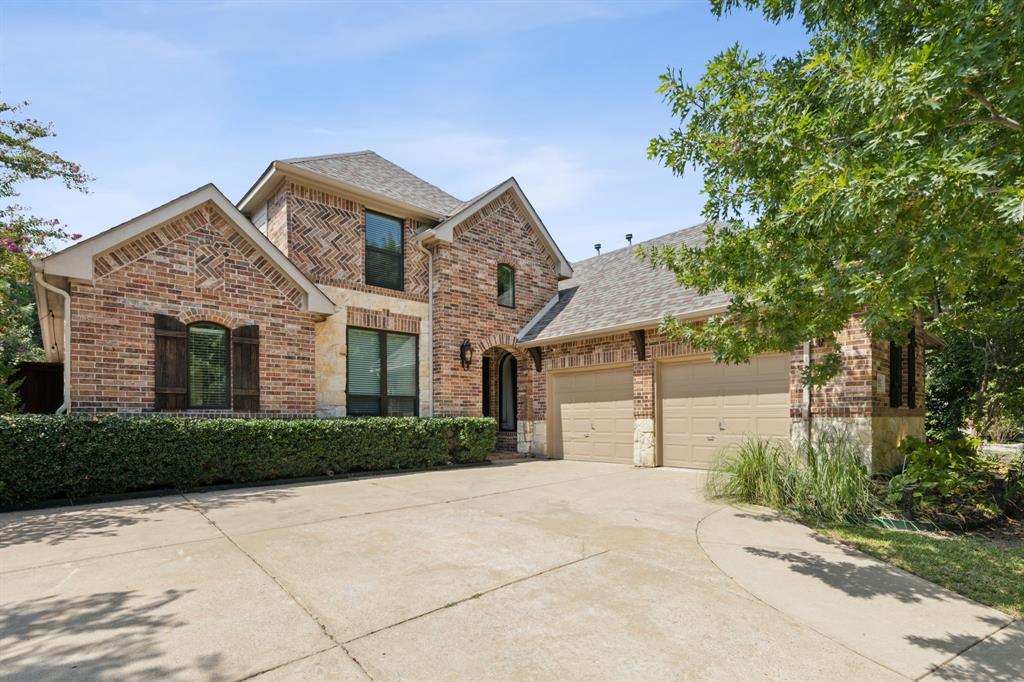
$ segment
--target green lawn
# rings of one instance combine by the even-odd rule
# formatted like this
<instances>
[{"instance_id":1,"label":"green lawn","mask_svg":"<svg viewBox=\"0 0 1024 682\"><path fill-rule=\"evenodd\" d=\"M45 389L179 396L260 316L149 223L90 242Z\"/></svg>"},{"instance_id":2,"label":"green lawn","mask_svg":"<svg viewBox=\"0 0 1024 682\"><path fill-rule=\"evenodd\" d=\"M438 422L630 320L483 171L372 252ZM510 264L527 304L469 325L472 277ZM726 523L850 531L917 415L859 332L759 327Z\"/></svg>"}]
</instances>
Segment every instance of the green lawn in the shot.
<instances>
[{"instance_id":1,"label":"green lawn","mask_svg":"<svg viewBox=\"0 0 1024 682\"><path fill-rule=\"evenodd\" d=\"M984 539L964 536L942 537L923 533L866 526L841 525L819 528L820 532L953 591L979 602L999 609L1017 618L1024 618L1024 548L1006 549Z\"/></svg>"}]
</instances>

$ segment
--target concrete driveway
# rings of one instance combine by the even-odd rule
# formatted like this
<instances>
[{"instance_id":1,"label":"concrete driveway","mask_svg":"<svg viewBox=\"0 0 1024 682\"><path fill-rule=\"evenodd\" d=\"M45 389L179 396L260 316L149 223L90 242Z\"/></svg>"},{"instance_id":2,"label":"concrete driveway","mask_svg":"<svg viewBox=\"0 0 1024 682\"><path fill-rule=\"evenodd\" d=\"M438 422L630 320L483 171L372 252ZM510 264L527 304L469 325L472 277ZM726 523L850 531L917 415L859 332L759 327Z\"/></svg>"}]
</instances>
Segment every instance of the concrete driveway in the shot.
<instances>
[{"instance_id":1,"label":"concrete driveway","mask_svg":"<svg viewBox=\"0 0 1024 682\"><path fill-rule=\"evenodd\" d=\"M0 515L0 676L7 680L40 679L394 680L797 679L1019 678L1024 675L1024 630L1009 618L757 510L738 510L709 503L701 496L699 473L562 461L522 461L475 468L146 499L125 503Z\"/></svg>"}]
</instances>

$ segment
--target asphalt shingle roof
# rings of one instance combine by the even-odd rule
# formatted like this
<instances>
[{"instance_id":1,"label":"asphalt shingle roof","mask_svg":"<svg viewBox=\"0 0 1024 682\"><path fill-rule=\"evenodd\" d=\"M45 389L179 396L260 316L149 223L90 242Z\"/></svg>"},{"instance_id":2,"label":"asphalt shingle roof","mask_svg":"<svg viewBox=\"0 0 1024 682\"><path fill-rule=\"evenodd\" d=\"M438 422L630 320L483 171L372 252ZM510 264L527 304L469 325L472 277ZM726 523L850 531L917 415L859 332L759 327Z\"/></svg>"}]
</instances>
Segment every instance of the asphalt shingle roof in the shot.
<instances>
[{"instance_id":1,"label":"asphalt shingle roof","mask_svg":"<svg viewBox=\"0 0 1024 682\"><path fill-rule=\"evenodd\" d=\"M597 331L628 324L648 322L668 314L683 314L727 304L728 296L722 292L713 292L701 297L696 290L678 286L673 273L666 269L654 269L635 255L633 247L628 247L573 263L574 277L562 283L557 303L532 325L521 332L520 341L538 341ZM643 242L643 246L656 246L685 244L695 246L703 245L706 222Z\"/></svg>"},{"instance_id":2,"label":"asphalt shingle roof","mask_svg":"<svg viewBox=\"0 0 1024 682\"><path fill-rule=\"evenodd\" d=\"M361 151L348 153L286 159L284 162L417 207L445 216L452 214L464 205L462 201L389 161L372 151Z\"/></svg>"}]
</instances>

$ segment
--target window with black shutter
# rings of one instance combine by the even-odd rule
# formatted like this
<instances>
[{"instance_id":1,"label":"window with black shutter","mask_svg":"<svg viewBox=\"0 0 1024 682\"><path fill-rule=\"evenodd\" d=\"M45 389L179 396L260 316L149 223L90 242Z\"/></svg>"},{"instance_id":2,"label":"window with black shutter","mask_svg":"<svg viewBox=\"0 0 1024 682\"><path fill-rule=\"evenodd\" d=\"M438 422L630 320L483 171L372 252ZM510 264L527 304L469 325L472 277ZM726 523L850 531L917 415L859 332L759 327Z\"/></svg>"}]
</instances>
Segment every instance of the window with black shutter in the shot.
<instances>
[{"instance_id":1,"label":"window with black shutter","mask_svg":"<svg viewBox=\"0 0 1024 682\"><path fill-rule=\"evenodd\" d=\"M418 409L418 336L350 327L347 331L347 413L352 416L416 416Z\"/></svg>"},{"instance_id":2,"label":"window with black shutter","mask_svg":"<svg viewBox=\"0 0 1024 682\"><path fill-rule=\"evenodd\" d=\"M365 278L366 284L398 290L403 290L404 286L403 258L404 248L402 220L370 211L366 211L365 218Z\"/></svg>"},{"instance_id":3,"label":"window with black shutter","mask_svg":"<svg viewBox=\"0 0 1024 682\"><path fill-rule=\"evenodd\" d=\"M159 411L179 411L189 409L226 409L232 407L238 411L258 411L260 406L259 387L259 327L255 325L243 326L233 331L213 322L198 322L187 325L170 316L157 314L154 321L155 347L154 367L155 409Z\"/></svg>"},{"instance_id":4,"label":"window with black shutter","mask_svg":"<svg viewBox=\"0 0 1024 682\"><path fill-rule=\"evenodd\" d=\"M902 347L898 345L894 342L890 342L889 349L889 401L890 407L897 408L902 406Z\"/></svg>"},{"instance_id":5,"label":"window with black shutter","mask_svg":"<svg viewBox=\"0 0 1024 682\"><path fill-rule=\"evenodd\" d=\"M176 319L166 315L156 314L154 322L155 340L155 401L154 408L159 411L182 410L187 408L188 376L188 339L187 326Z\"/></svg>"},{"instance_id":6,"label":"window with black shutter","mask_svg":"<svg viewBox=\"0 0 1024 682\"><path fill-rule=\"evenodd\" d=\"M916 357L917 353L916 330L912 328L909 335L909 342L907 348L907 406L910 408L916 408Z\"/></svg>"},{"instance_id":7,"label":"window with black shutter","mask_svg":"<svg viewBox=\"0 0 1024 682\"><path fill-rule=\"evenodd\" d=\"M248 325L234 329L231 333L232 361L232 391L233 407L236 411L257 412L260 408L259 359L259 327L255 325Z\"/></svg>"}]
</instances>

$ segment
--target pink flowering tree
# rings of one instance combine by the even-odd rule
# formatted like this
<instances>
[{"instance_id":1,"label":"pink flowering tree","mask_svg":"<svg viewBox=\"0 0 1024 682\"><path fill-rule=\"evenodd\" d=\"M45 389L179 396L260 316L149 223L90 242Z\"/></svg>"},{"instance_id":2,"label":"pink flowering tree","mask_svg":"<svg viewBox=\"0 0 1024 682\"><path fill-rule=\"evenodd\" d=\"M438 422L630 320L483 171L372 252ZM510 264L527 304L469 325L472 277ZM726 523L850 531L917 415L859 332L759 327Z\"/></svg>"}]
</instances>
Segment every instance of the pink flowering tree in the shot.
<instances>
[{"instance_id":1,"label":"pink flowering tree","mask_svg":"<svg viewBox=\"0 0 1024 682\"><path fill-rule=\"evenodd\" d=\"M56 243L81 238L79 234L70 234L58 219L38 217L16 202L18 184L31 180L57 179L69 189L86 192L90 177L84 174L78 165L35 145L38 141L55 135L51 125L29 118L21 118L19 113L28 103L9 104L0 101L0 412L13 411L17 405L15 386L10 378L18 362L42 359L36 311L30 279L30 260L46 255Z\"/></svg>"}]
</instances>

